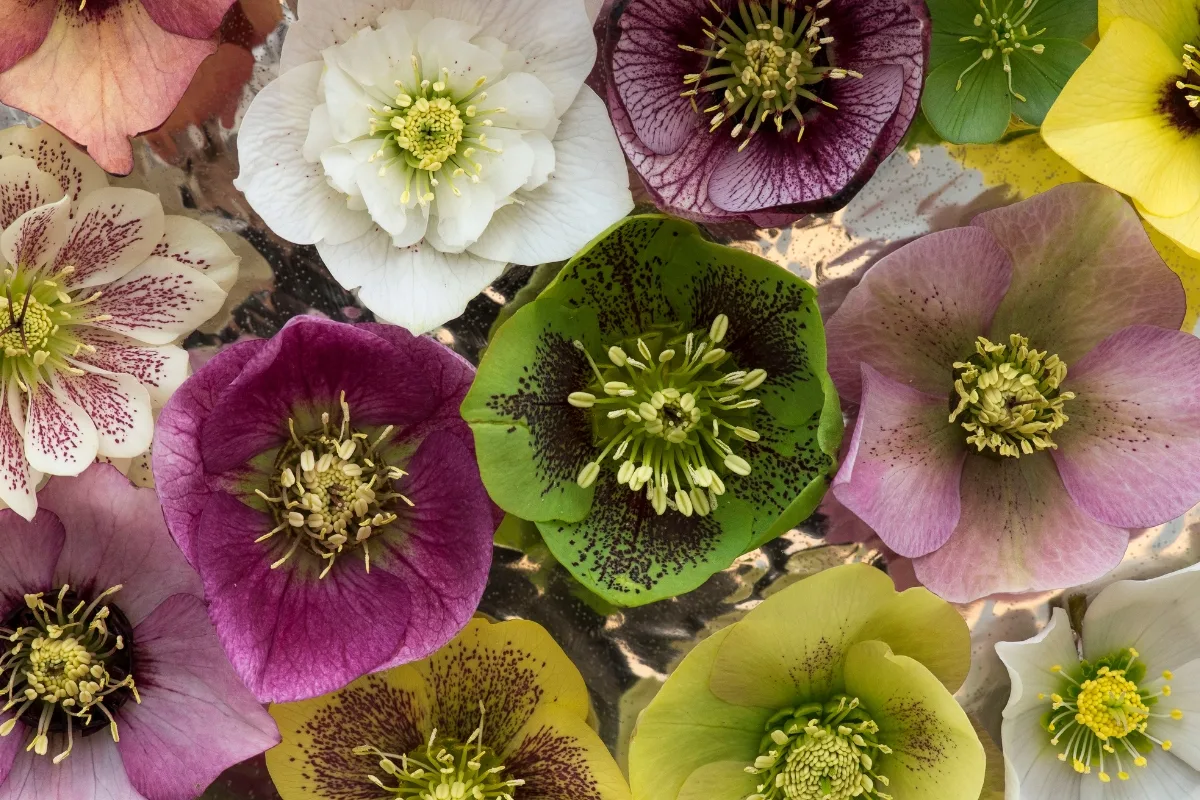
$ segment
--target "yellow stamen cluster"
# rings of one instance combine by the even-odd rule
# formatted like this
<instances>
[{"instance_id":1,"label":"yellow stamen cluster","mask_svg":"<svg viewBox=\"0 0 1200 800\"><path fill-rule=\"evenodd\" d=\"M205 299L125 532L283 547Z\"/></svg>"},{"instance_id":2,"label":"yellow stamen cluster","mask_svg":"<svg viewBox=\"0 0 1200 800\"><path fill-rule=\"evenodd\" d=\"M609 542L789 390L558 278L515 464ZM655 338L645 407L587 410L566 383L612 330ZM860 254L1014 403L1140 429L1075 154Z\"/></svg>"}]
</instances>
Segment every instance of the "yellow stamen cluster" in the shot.
<instances>
[{"instance_id":1,"label":"yellow stamen cluster","mask_svg":"<svg viewBox=\"0 0 1200 800\"><path fill-rule=\"evenodd\" d=\"M712 133L728 120L734 123L730 134L735 138L748 132L738 150L744 149L763 123L772 118L777 132L782 132L790 117L798 123L798 142L805 132L805 110L813 103L833 109L837 108L806 87L814 86L825 79L862 78L861 74L853 70L815 63L823 55L828 59L834 39L821 30L830 20L819 13L832 0L821 0L799 12L798 0L739 0L736 18L710 0L719 17L718 23L702 17L707 27L703 33L710 41L701 47L679 44L680 48L708 59L702 72L685 75L683 96L691 98L695 109L700 94L711 95L716 102L702 111L712 115L710 126Z\"/></svg>"},{"instance_id":2,"label":"yellow stamen cluster","mask_svg":"<svg viewBox=\"0 0 1200 800\"><path fill-rule=\"evenodd\" d=\"M294 540L284 555L270 566L275 570L287 562L302 545L324 562L320 577L326 577L340 553L356 547L361 548L366 570L370 571L370 539L397 520L394 502L398 500L410 508L414 504L406 496L394 490L393 483L408 474L384 462L379 450L388 440L393 428L387 426L372 440L367 433L355 431L350 425L350 410L343 391L340 401L342 416L340 426L333 428L329 413L323 413L321 428L306 434L297 434L294 420L289 420L290 440L280 451L275 464L276 472L270 487L271 493L255 490L273 511L278 526L257 540L261 542L286 531Z\"/></svg>"},{"instance_id":3,"label":"yellow stamen cluster","mask_svg":"<svg viewBox=\"0 0 1200 800\"><path fill-rule=\"evenodd\" d=\"M979 64L999 55L1007 78L1009 94L1023 103L1027 99L1015 90L1012 83L1011 55L1019 50L1041 55L1046 47L1041 43L1030 45L1030 41L1045 33L1046 27L1030 34L1025 23L1037 5L1038 0L1024 0L1018 8L1013 8L1015 0L1007 0L1001 9L1000 0L979 0L982 12L975 15L973 22L975 27L985 29L980 34L960 37L959 42L975 41L983 46L980 56L960 74L956 84L956 91L961 90L964 77Z\"/></svg>"},{"instance_id":4,"label":"yellow stamen cluster","mask_svg":"<svg viewBox=\"0 0 1200 800\"><path fill-rule=\"evenodd\" d=\"M1191 109L1200 109L1200 61L1196 60L1200 57L1200 49L1191 44L1184 44L1182 60L1186 78L1195 82L1191 83L1181 80L1176 82L1176 87L1181 90L1191 90L1196 93L1184 95L1188 104ZM1196 78L1188 78L1188 72L1195 74Z\"/></svg>"},{"instance_id":5,"label":"yellow stamen cluster","mask_svg":"<svg viewBox=\"0 0 1200 800\"><path fill-rule=\"evenodd\" d=\"M1014 457L1056 447L1051 435L1069 420L1063 409L1065 402L1074 398L1075 393L1059 390L1067 374L1067 365L1054 355L1032 349L1025 337L1013 334L1007 345L994 343L983 337L977 338L975 355L965 362L956 362L953 366L957 374L954 387L958 403L948 419L953 422L962 417L961 425L970 434L966 440L980 451L987 449L1004 456Z\"/></svg>"}]
</instances>

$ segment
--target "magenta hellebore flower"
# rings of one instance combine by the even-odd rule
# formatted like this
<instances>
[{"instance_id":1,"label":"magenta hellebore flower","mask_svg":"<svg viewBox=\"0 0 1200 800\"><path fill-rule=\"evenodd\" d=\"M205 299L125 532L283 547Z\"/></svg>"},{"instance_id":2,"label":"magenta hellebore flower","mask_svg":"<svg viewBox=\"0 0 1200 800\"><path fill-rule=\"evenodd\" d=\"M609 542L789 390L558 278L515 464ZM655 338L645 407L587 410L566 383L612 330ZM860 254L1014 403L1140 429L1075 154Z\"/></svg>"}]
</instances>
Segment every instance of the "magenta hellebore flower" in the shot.
<instances>
[{"instance_id":1,"label":"magenta hellebore flower","mask_svg":"<svg viewBox=\"0 0 1200 800\"><path fill-rule=\"evenodd\" d=\"M28 522L11 510L0 511L0 632L6 643L0 662L4 706L0 716L0 796L7 800L189 800L199 794L228 767L267 750L281 741L275 723L233 672L205 611L201 582L168 535L154 491L137 488L110 465L94 465L76 478L53 477L39 494L40 511Z\"/></svg>"},{"instance_id":2,"label":"magenta hellebore flower","mask_svg":"<svg viewBox=\"0 0 1200 800\"><path fill-rule=\"evenodd\" d=\"M313 317L297 317L272 339L240 342L224 349L183 385L162 413L153 453L153 470L171 534L202 578L215 627L236 671L261 701L283 702L309 698L340 688L363 675L425 657L453 638L474 614L488 576L496 517L478 472L471 433L457 411L475 373L470 364L440 344L395 326L346 324Z\"/></svg>"},{"instance_id":3,"label":"magenta hellebore flower","mask_svg":"<svg viewBox=\"0 0 1200 800\"><path fill-rule=\"evenodd\" d=\"M612 120L626 154L661 209L701 222L744 220L761 226L789 224L804 214L841 208L856 194L903 138L917 111L930 37L928 11L920 0L629 0L603 33L606 92Z\"/></svg>"},{"instance_id":4,"label":"magenta hellebore flower","mask_svg":"<svg viewBox=\"0 0 1200 800\"><path fill-rule=\"evenodd\" d=\"M1200 500L1200 339L1181 331L1186 299L1180 280L1158 257L1132 207L1115 192L1099 185L1076 183L1061 186L1025 201L979 215L970 226L924 236L884 258L868 271L827 324L831 374L845 404L859 406L854 436L832 490L839 501L872 527L894 552L913 559L920 582L950 601L967 601L991 594L1065 588L1098 578L1121 562L1131 529L1155 526L1180 516Z\"/></svg>"}]
</instances>

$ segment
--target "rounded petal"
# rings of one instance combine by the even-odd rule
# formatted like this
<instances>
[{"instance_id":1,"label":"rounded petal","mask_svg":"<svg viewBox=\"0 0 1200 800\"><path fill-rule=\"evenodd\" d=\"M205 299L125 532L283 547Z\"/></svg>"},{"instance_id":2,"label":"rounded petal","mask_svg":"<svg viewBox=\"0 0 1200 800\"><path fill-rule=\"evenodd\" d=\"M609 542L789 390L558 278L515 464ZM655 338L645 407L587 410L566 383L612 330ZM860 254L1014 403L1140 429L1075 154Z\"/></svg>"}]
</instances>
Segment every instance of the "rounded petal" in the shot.
<instances>
[{"instance_id":1,"label":"rounded petal","mask_svg":"<svg viewBox=\"0 0 1200 800\"><path fill-rule=\"evenodd\" d=\"M0 548L6 556L0 560L0 613L7 617L13 609L24 603L24 594L43 592L50 588L56 564L63 547L65 536L62 522L50 512L44 511L28 521L19 517L12 509L0 511ZM0 772L4 771L3 759L0 759Z\"/></svg>"},{"instance_id":2,"label":"rounded petal","mask_svg":"<svg viewBox=\"0 0 1200 800\"><path fill-rule=\"evenodd\" d=\"M281 741L275 723L234 674L216 636L201 597L181 593L167 598L152 614L135 627L133 636L138 656L134 672L141 702L125 704L120 711L118 749L131 783L143 796L165 800L189 800L209 785L226 769L265 751Z\"/></svg>"},{"instance_id":3,"label":"rounded petal","mask_svg":"<svg viewBox=\"0 0 1200 800\"><path fill-rule=\"evenodd\" d=\"M1096 776L1080 774L1057 759L1061 748L1050 744L1050 737L1040 723L1045 711L1040 709L1028 711L1010 720L1005 720L1003 729L1004 735L1005 797L1015 800L1022 798L1057 798L1063 800L1080 800L1084 786L1094 783L1097 787L1102 786ZM1140 779L1142 771L1133 776Z\"/></svg>"},{"instance_id":4,"label":"rounded petal","mask_svg":"<svg viewBox=\"0 0 1200 800\"><path fill-rule=\"evenodd\" d=\"M129 375L92 371L85 371L82 376L64 375L59 379L67 395L88 415L96 429L98 437L98 455L107 458L133 458L141 455L150 449L154 431L154 421L149 393L137 378Z\"/></svg>"},{"instance_id":5,"label":"rounded petal","mask_svg":"<svg viewBox=\"0 0 1200 800\"><path fill-rule=\"evenodd\" d=\"M46 37L55 18L56 4L48 2L29 2L29 0L1 0L0 5L0 17L5 18L7 26L5 46L0 55L0 72L8 70L23 58L38 49Z\"/></svg>"},{"instance_id":6,"label":"rounded petal","mask_svg":"<svg viewBox=\"0 0 1200 800\"><path fill-rule=\"evenodd\" d=\"M843 399L856 404L861 397L861 363L866 363L884 376L925 393L947 398L953 390L953 364L973 352L976 337L986 332L1009 284L1013 268L1007 254L985 230L961 228L925 235L881 259L863 277L828 322L829 371Z\"/></svg>"},{"instance_id":7,"label":"rounded petal","mask_svg":"<svg viewBox=\"0 0 1200 800\"><path fill-rule=\"evenodd\" d=\"M23 215L37 208L54 203L63 198L63 191L53 176L40 170L36 162L30 157L9 155L0 159L0 230L6 230Z\"/></svg>"},{"instance_id":8,"label":"rounded petal","mask_svg":"<svg viewBox=\"0 0 1200 800\"><path fill-rule=\"evenodd\" d=\"M1050 620L1038 634L1027 640L1016 642L1003 641L996 644L997 654L1006 667L1012 687L1004 713L1005 725L1031 711L1037 711L1039 716L1047 710L1047 700L1038 698L1039 693L1046 697L1061 690L1063 679L1061 675L1050 670L1055 664L1069 671L1080 659L1066 610L1057 606L1052 611ZM1005 751L1009 749L1010 742L1006 736ZM1028 765L1016 764L1021 768Z\"/></svg>"},{"instance_id":9,"label":"rounded petal","mask_svg":"<svg viewBox=\"0 0 1200 800\"><path fill-rule=\"evenodd\" d=\"M399 5L409 5L403 0L399 3L394 0L345 0L336 4L331 4L322 0L299 0L297 21L290 26L285 39L279 67L281 75L307 62L321 62L323 50L345 42L361 29L374 25L384 11Z\"/></svg>"},{"instance_id":10,"label":"rounded petal","mask_svg":"<svg viewBox=\"0 0 1200 800\"><path fill-rule=\"evenodd\" d=\"M56 379L54 383L41 385L26 398L28 406L23 437L26 457L31 468L39 472L54 475L79 475L96 459L99 443L96 428L87 413L67 395L66 391Z\"/></svg>"},{"instance_id":11,"label":"rounded petal","mask_svg":"<svg viewBox=\"0 0 1200 800\"><path fill-rule=\"evenodd\" d=\"M741 798L754 795L759 784L755 777L746 772L747 762L725 761L706 764L692 772L678 794L678 800L711 800L711 798Z\"/></svg>"},{"instance_id":12,"label":"rounded petal","mask_svg":"<svg viewBox=\"0 0 1200 800\"><path fill-rule=\"evenodd\" d=\"M167 31L194 39L203 39L213 34L220 25L226 13L235 0L141 0L147 11L157 25Z\"/></svg>"},{"instance_id":13,"label":"rounded petal","mask_svg":"<svg viewBox=\"0 0 1200 800\"><path fill-rule=\"evenodd\" d=\"M494 119L501 127L520 130L539 131L549 128L557 119L554 105L555 99L549 88L533 75L522 72L513 72L506 75L502 80L487 88L488 102L506 110L503 114L497 114Z\"/></svg>"},{"instance_id":14,"label":"rounded petal","mask_svg":"<svg viewBox=\"0 0 1200 800\"><path fill-rule=\"evenodd\" d=\"M17 264L36 269L43 267L55 256L66 240L70 222L71 208L69 199L64 196L57 202L35 208L22 215L0 235L0 251L9 264ZM22 159L0 159L0 168L10 160ZM53 181L48 175L38 173ZM52 184L57 189L57 182Z\"/></svg>"},{"instance_id":15,"label":"rounded petal","mask_svg":"<svg viewBox=\"0 0 1200 800\"><path fill-rule=\"evenodd\" d=\"M586 720L557 705L544 705L535 712L525 725L514 737L500 757L513 778L525 780L519 790L538 800L630 800L631 794L619 767L602 739L588 724Z\"/></svg>"},{"instance_id":16,"label":"rounded petal","mask_svg":"<svg viewBox=\"0 0 1200 800\"><path fill-rule=\"evenodd\" d=\"M1146 24L1169 46L1178 51L1183 43L1194 43L1200 32L1200 20L1192 0L1099 0L1099 31L1102 36L1106 34L1113 20L1119 17L1128 17Z\"/></svg>"},{"instance_id":17,"label":"rounded petal","mask_svg":"<svg viewBox=\"0 0 1200 800\"><path fill-rule=\"evenodd\" d=\"M1123 648L1135 647L1151 674L1151 681L1163 670L1174 670L1200 658L1200 599L1196 590L1200 583L1200 572L1190 568L1143 581L1119 580L1105 588L1090 604L1083 622L1083 655L1091 660L1101 658Z\"/></svg>"},{"instance_id":18,"label":"rounded petal","mask_svg":"<svg viewBox=\"0 0 1200 800\"><path fill-rule=\"evenodd\" d=\"M95 162L54 128L46 124L40 124L35 127L16 126L0 131L0 156L20 156L33 159L40 170L54 177L71 203L73 217L76 205L85 196L108 185L108 176Z\"/></svg>"},{"instance_id":19,"label":"rounded petal","mask_svg":"<svg viewBox=\"0 0 1200 800\"><path fill-rule=\"evenodd\" d=\"M203 223L183 216L169 215L164 218L164 230L162 238L153 251L154 255L175 261L200 272L212 280L228 294L237 280L240 259L216 232Z\"/></svg>"},{"instance_id":20,"label":"rounded petal","mask_svg":"<svg viewBox=\"0 0 1200 800\"><path fill-rule=\"evenodd\" d=\"M1188 211L1177 216L1163 217L1151 213L1138 203L1138 210L1142 217L1156 229L1187 249L1194 252L1200 251L1200 202Z\"/></svg>"},{"instance_id":21,"label":"rounded petal","mask_svg":"<svg viewBox=\"0 0 1200 800\"><path fill-rule=\"evenodd\" d=\"M1081 785L1080 800L1144 800L1148 798L1190 798L1200 797L1200 774L1171 753L1154 753L1147 768L1138 770L1129 781L1117 781L1107 784L1085 778Z\"/></svg>"},{"instance_id":22,"label":"rounded petal","mask_svg":"<svg viewBox=\"0 0 1200 800\"><path fill-rule=\"evenodd\" d=\"M1167 715L1153 720L1153 734L1158 738L1171 741L1173 745L1170 754L1182 761L1193 770L1200 770L1200 658L1171 670L1173 676L1171 681L1172 693L1164 705L1169 704L1169 708L1182 710L1182 717L1177 720ZM1158 677L1151 674L1152 679Z\"/></svg>"},{"instance_id":23,"label":"rounded petal","mask_svg":"<svg viewBox=\"0 0 1200 800\"><path fill-rule=\"evenodd\" d=\"M225 302L226 292L212 280L196 270L165 258L153 256L116 281L103 287L101 297L89 307L93 314L106 316L91 323L97 328L129 337L154 346L168 344L190 333L217 313Z\"/></svg>"},{"instance_id":24,"label":"rounded petal","mask_svg":"<svg viewBox=\"0 0 1200 800\"><path fill-rule=\"evenodd\" d=\"M1055 436L1059 449L1052 452L1067 491L1080 508L1099 521L1122 528L1151 528L1182 515L1200 500L1200 388L1184 388L1180 383L1200 374L1200 339L1181 331L1137 325L1120 331L1107 338L1071 368L1065 385L1078 396L1066 405L1071 419Z\"/></svg>"},{"instance_id":25,"label":"rounded petal","mask_svg":"<svg viewBox=\"0 0 1200 800\"><path fill-rule=\"evenodd\" d=\"M465 180L460 186L451 187L448 182L442 182L435 189L436 216L432 216L431 223L426 231L426 243L444 255L454 255L463 254L469 246L475 243L491 221L496 207L504 199L496 196L487 182L475 184ZM532 152L528 160L532 163Z\"/></svg>"},{"instance_id":26,"label":"rounded petal","mask_svg":"<svg viewBox=\"0 0 1200 800\"><path fill-rule=\"evenodd\" d=\"M71 291L112 282L124 276L148 259L164 234L164 212L158 196L144 190L119 188L103 188L83 197L75 211L75 221L65 245L58 252L54 262L55 271L71 266L75 268L66 279L65 288Z\"/></svg>"},{"instance_id":27,"label":"rounded petal","mask_svg":"<svg viewBox=\"0 0 1200 800\"><path fill-rule=\"evenodd\" d=\"M51 756L38 756L30 750L23 749L17 756L8 777L0 787L0 800L138 800L144 800L129 780L116 744L109 735L97 735L84 738L76 738L70 756L58 765L53 765ZM49 753L56 754L66 749L66 737L63 733L50 736Z\"/></svg>"},{"instance_id":28,"label":"rounded petal","mask_svg":"<svg viewBox=\"0 0 1200 800\"><path fill-rule=\"evenodd\" d=\"M862 402L854 435L832 488L838 500L872 528L895 553L909 557L924 555L942 546L953 532L960 518L959 484L967 451L964 430L948 420L946 398L925 394L885 377L863 363Z\"/></svg>"},{"instance_id":29,"label":"rounded petal","mask_svg":"<svg viewBox=\"0 0 1200 800\"><path fill-rule=\"evenodd\" d=\"M963 470L960 521L949 541L940 550L913 560L918 580L944 599L965 603L995 593L1022 593L1075 586L1098 578L1119 564L1128 542L1128 531L1100 523L1085 514L1068 495L1048 453L1041 453L996 461L975 454L968 457Z\"/></svg>"},{"instance_id":30,"label":"rounded petal","mask_svg":"<svg viewBox=\"0 0 1200 800\"><path fill-rule=\"evenodd\" d=\"M152 405L156 408L161 408L187 378L189 369L187 352L181 347L170 345L155 347L144 346L137 341L121 335L98 330L85 328L78 331L79 340L95 350L80 353L75 359L82 363L109 372L133 376L148 390Z\"/></svg>"},{"instance_id":31,"label":"rounded petal","mask_svg":"<svg viewBox=\"0 0 1200 800\"><path fill-rule=\"evenodd\" d=\"M992 321L990 339L1003 342L1012 333L1028 337L1033 347L1055 353L1070 366L1112 333L1133 324L1153 325L1178 330L1186 312L1186 297L1178 277L1168 268L1154 248L1134 210L1114 191L1094 184L1072 183L1055 187L1028 200L979 215L971 224L986 229L1010 255L1013 266L1011 285Z\"/></svg>"}]
</instances>

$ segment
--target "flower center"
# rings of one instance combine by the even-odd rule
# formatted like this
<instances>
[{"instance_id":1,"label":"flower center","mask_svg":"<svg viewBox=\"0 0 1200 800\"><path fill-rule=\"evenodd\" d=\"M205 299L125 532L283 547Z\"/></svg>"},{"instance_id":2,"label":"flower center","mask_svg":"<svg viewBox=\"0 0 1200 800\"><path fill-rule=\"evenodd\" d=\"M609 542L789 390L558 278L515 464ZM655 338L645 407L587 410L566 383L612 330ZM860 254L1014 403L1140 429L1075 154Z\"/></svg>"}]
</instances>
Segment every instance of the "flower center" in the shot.
<instances>
[{"instance_id":1,"label":"flower center","mask_svg":"<svg viewBox=\"0 0 1200 800\"><path fill-rule=\"evenodd\" d=\"M438 97L431 101L421 96L407 111L404 117L393 117L392 124L397 130L396 143L419 160L418 168L434 172L438 171L444 163L457 153L458 146L463 140L464 125L460 109L445 97Z\"/></svg>"},{"instance_id":2,"label":"flower center","mask_svg":"<svg viewBox=\"0 0 1200 800\"><path fill-rule=\"evenodd\" d=\"M439 738L436 729L432 731L425 745L407 754L390 754L368 745L356 747L353 752L360 756L373 756L379 759L379 767L389 778L368 775L369 781L390 795L417 800L513 800L514 789L524 784L524 780L506 778L504 767L491 749L483 744L483 706L481 702L481 724L466 741L461 743L449 738Z\"/></svg>"},{"instance_id":3,"label":"flower center","mask_svg":"<svg viewBox=\"0 0 1200 800\"><path fill-rule=\"evenodd\" d=\"M1191 44L1185 44L1182 61L1185 73L1184 80L1177 81L1176 88L1186 92L1190 90L1192 94L1185 94L1184 98L1190 108L1200 116L1200 61L1196 61L1200 54L1200 49Z\"/></svg>"},{"instance_id":4,"label":"flower center","mask_svg":"<svg viewBox=\"0 0 1200 800\"><path fill-rule=\"evenodd\" d=\"M768 7L766 0L739 0L737 19L712 3L722 18L716 24L704 17L706 42L702 47L680 44L681 49L707 58L702 72L685 75L683 96L691 98L694 108L699 93L712 94L714 103L703 111L711 115L711 132L727 121L733 121L731 135L735 138L748 131L738 150L744 149L763 123L772 118L778 133L793 119L798 123L798 142L805 132L804 111L814 103L836 110L835 106L808 89L825 79L862 78L861 73L828 65L832 37L821 33L830 20L817 15L831 0L822 0L798 13L799 0L771 0Z\"/></svg>"},{"instance_id":5,"label":"flower center","mask_svg":"<svg viewBox=\"0 0 1200 800\"><path fill-rule=\"evenodd\" d=\"M1067 372L1067 365L1056 356L1031 349L1025 336L1011 335L1008 345L996 344L983 337L977 338L976 353L967 360L953 364L956 376L952 401L958 401L949 418L950 423L962 417L961 425L970 434L966 440L980 451L988 449L1003 456L1016 457L1056 446L1050 436L1069 419L1063 410L1065 402L1074 398L1075 393L1059 391Z\"/></svg>"},{"instance_id":6,"label":"flower center","mask_svg":"<svg viewBox=\"0 0 1200 800\"><path fill-rule=\"evenodd\" d=\"M727 336L729 318L719 314L707 332L672 333L678 328L655 330L609 348L603 370L578 340L573 343L587 357L595 379L586 391L572 392L566 400L575 407L594 410L593 425L600 454L582 468L577 482L586 489L598 479L601 464L611 451L617 482L636 492L643 490L659 516L670 508L686 516L710 514L726 490L723 475L749 475L752 467L735 452L734 444L759 441L761 435L744 424L761 401L743 396L762 384L768 375L762 369L723 371L730 354L718 346ZM626 348L636 351L640 359L629 355Z\"/></svg>"},{"instance_id":7,"label":"flower center","mask_svg":"<svg viewBox=\"0 0 1200 800\"><path fill-rule=\"evenodd\" d=\"M46 756L51 732L67 732L67 748L52 759L57 765L71 754L76 728L84 737L107 727L116 742L119 734L113 714L130 696L140 703L132 674L131 625L118 608L105 602L122 587L111 587L88 604L63 584L52 606L46 602L42 593L25 595L25 605L18 608L0 625L0 634L14 644L0 659L0 677L7 689L7 701L2 710L13 714L0 728L0 736L9 736L20 719L36 731L27 749Z\"/></svg>"},{"instance_id":8,"label":"flower center","mask_svg":"<svg viewBox=\"0 0 1200 800\"><path fill-rule=\"evenodd\" d=\"M1159 698L1171 696L1171 686L1164 682L1174 679L1172 673L1163 671L1161 679L1150 682L1158 689L1138 686L1146 677L1146 666L1138 661L1139 654L1132 647L1095 662L1081 662L1078 675L1074 677L1064 672L1061 665L1053 665L1050 670L1064 679L1063 693L1039 694L1038 700L1051 700L1051 710L1043 717L1043 727L1052 734L1051 743L1056 747L1065 741L1065 749L1057 756L1060 761L1071 763L1076 772L1089 775L1095 767L1102 782L1110 782L1109 765L1115 763L1118 778L1123 781L1131 777L1125 770L1125 758L1137 767L1146 767L1146 755L1159 745L1164 751L1171 749L1173 742L1156 738L1148 732L1153 718L1182 719L1182 711L1175 709L1163 715L1152 711Z\"/></svg>"},{"instance_id":9,"label":"flower center","mask_svg":"<svg viewBox=\"0 0 1200 800\"><path fill-rule=\"evenodd\" d=\"M891 796L878 789L889 784L887 777L874 772L876 759L891 753L891 748L877 741L879 727L861 706L858 699L842 695L824 703L811 703L800 707L780 710L767 722L759 756L746 772L763 780L746 800L848 800L853 797L868 800L892 800Z\"/></svg>"},{"instance_id":10,"label":"flower center","mask_svg":"<svg viewBox=\"0 0 1200 800\"><path fill-rule=\"evenodd\" d=\"M1026 22L1039 0L1024 0L1018 8L1013 8L1015 0L1006 0L1002 8L999 0L979 0L982 12L975 15L973 22L975 27L981 29L978 34L960 37L959 42L976 42L982 46L980 56L959 75L955 89L961 90L964 77L978 65L999 55L1007 77L1009 94L1023 103L1027 99L1013 89L1010 55L1019 49L1039 55L1044 52L1045 46L1041 43L1030 45L1030 41L1042 35L1048 29L1044 27L1030 34Z\"/></svg>"},{"instance_id":11,"label":"flower center","mask_svg":"<svg viewBox=\"0 0 1200 800\"><path fill-rule=\"evenodd\" d=\"M294 420L289 419L290 439L281 449L276 459L268 493L256 489L257 494L269 504L277 523L275 528L256 541L265 541L286 531L294 540L285 554L271 565L272 570L282 566L303 546L325 562L319 577L325 578L343 551L361 548L366 571L370 571L370 540L397 519L394 501L398 500L410 507L414 504L404 495L395 491L394 483L408 473L386 463L380 451L394 428L388 425L374 438L351 427L349 407L343 391L340 401L342 420L338 427L332 426L329 413L323 413L321 427L298 435Z\"/></svg>"}]
</instances>

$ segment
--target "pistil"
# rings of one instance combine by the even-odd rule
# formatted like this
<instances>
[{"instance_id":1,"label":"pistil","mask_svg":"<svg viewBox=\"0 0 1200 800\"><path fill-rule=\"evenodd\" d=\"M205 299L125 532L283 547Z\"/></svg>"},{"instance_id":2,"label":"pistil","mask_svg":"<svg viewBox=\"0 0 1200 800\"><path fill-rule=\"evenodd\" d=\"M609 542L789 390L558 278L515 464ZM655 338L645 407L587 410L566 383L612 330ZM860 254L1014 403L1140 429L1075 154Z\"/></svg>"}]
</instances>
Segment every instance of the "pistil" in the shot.
<instances>
[{"instance_id":1,"label":"pistil","mask_svg":"<svg viewBox=\"0 0 1200 800\"><path fill-rule=\"evenodd\" d=\"M1026 23L1039 0L1024 0L1018 8L1014 10L1014 0L1008 0L1001 9L999 0L979 0L982 12L975 15L973 22L975 27L981 29L979 34L960 37L959 42L976 42L982 45L980 56L960 74L956 84L956 91L961 90L965 76L978 65L999 55L1006 75L1009 93L1019 101L1025 102L1026 98L1014 89L1012 81L1011 55L1020 49L1039 55L1044 52L1046 45L1029 43L1047 31L1044 27L1031 33Z\"/></svg>"}]
</instances>

